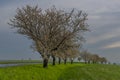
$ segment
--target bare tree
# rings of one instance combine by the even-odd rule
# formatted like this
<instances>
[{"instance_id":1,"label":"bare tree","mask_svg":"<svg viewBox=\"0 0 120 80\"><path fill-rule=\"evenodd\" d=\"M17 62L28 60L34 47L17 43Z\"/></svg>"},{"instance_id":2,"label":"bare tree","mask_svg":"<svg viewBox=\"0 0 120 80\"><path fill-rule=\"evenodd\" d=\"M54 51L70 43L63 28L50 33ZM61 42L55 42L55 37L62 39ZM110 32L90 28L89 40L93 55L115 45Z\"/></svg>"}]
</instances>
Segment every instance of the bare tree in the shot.
<instances>
[{"instance_id":1,"label":"bare tree","mask_svg":"<svg viewBox=\"0 0 120 80\"><path fill-rule=\"evenodd\" d=\"M91 58L91 54L86 50L80 53L81 58L86 62L84 63L90 63Z\"/></svg>"},{"instance_id":2,"label":"bare tree","mask_svg":"<svg viewBox=\"0 0 120 80\"><path fill-rule=\"evenodd\" d=\"M74 59L77 57L78 57L79 53L80 53L78 49L71 49L68 51L69 55L68 56L71 62L72 65Z\"/></svg>"},{"instance_id":3,"label":"bare tree","mask_svg":"<svg viewBox=\"0 0 120 80\"><path fill-rule=\"evenodd\" d=\"M60 53L57 49L56 53L58 54L54 55L58 58L58 64L61 64L62 56L62 52L60 50Z\"/></svg>"},{"instance_id":4,"label":"bare tree","mask_svg":"<svg viewBox=\"0 0 120 80\"><path fill-rule=\"evenodd\" d=\"M91 59L93 63L94 65L94 63L98 63L100 58L98 54L92 54Z\"/></svg>"},{"instance_id":5,"label":"bare tree","mask_svg":"<svg viewBox=\"0 0 120 80\"><path fill-rule=\"evenodd\" d=\"M107 63L107 59L104 57L100 57L99 60L101 64L106 64Z\"/></svg>"},{"instance_id":6,"label":"bare tree","mask_svg":"<svg viewBox=\"0 0 120 80\"><path fill-rule=\"evenodd\" d=\"M18 33L24 35L26 35L29 39L33 40L34 45L34 49L35 47L37 52L38 51L42 57L43 59L43 66L44 68L47 67L48 61L50 56L53 56L54 58L54 51L58 50L61 46L65 46L63 44L68 40L74 40L74 42L79 42L80 40L79 34L80 36L82 32L88 31L88 27L86 23L85 22L87 19L87 14L82 12L83 11L75 11L74 9L69 12L65 12L64 10L58 10L54 7L47 9L44 11L41 10L43 9L36 7L38 6L32 7L28 5L25 7L24 7L21 9L18 8L17 10L17 14L15 15L13 19L11 19L9 24L15 28L16 28Z\"/></svg>"}]
</instances>

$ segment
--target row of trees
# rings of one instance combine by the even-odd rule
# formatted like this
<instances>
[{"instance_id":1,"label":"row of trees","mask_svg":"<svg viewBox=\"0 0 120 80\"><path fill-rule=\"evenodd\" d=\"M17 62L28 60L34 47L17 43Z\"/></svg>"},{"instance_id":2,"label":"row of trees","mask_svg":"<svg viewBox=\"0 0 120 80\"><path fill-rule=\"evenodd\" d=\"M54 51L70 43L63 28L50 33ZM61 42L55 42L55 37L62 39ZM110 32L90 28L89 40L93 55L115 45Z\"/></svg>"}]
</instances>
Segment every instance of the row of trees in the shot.
<instances>
[{"instance_id":1,"label":"row of trees","mask_svg":"<svg viewBox=\"0 0 120 80\"><path fill-rule=\"evenodd\" d=\"M65 51L67 52L57 53L58 54L54 57L58 59L58 64L61 64L61 62L64 62L65 65L67 61L70 61L72 65L74 59L78 59L76 58L78 57L80 52L78 51L80 50L75 49L71 49L69 50ZM53 61L52 59L52 64L55 65L54 59L52 57Z\"/></svg>"},{"instance_id":2,"label":"row of trees","mask_svg":"<svg viewBox=\"0 0 120 80\"><path fill-rule=\"evenodd\" d=\"M43 66L45 69L48 65L49 58L52 57L53 61L53 65L55 65L56 57L59 57L59 63L62 58L66 63L66 59L69 57L72 60L78 53L81 46L84 40L83 35L83 33L89 30L86 22L87 18L87 14L82 12L83 11L78 11L74 9L73 9L69 12L67 12L63 10L57 9L53 6L54 7L44 10L43 10L37 6L33 7L32 7L28 5L27 6L20 9L19 7L17 10L17 12L13 19L11 19L9 24L18 31L16 32L18 33L26 36L33 41L33 43L32 48L38 52L39 52L42 57L43 61Z\"/></svg>"},{"instance_id":3,"label":"row of trees","mask_svg":"<svg viewBox=\"0 0 120 80\"><path fill-rule=\"evenodd\" d=\"M78 58L79 62L80 60L84 60L85 63L93 63L93 64L97 63L106 64L107 63L107 59L105 57L101 57L97 54L91 54L90 52L84 51L81 53L80 52L80 56Z\"/></svg>"}]
</instances>

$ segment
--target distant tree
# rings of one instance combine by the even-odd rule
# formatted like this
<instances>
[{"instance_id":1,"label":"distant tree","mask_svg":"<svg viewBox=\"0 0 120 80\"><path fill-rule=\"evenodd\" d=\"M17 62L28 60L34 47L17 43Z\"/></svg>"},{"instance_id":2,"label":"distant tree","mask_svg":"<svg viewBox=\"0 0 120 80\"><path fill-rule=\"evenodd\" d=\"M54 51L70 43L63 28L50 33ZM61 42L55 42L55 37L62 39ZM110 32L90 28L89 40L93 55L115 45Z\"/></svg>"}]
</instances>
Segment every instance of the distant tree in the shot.
<instances>
[{"instance_id":1,"label":"distant tree","mask_svg":"<svg viewBox=\"0 0 120 80\"><path fill-rule=\"evenodd\" d=\"M86 50L80 53L82 54L80 54L81 58L86 62L84 63L89 63L91 59L91 54Z\"/></svg>"},{"instance_id":2,"label":"distant tree","mask_svg":"<svg viewBox=\"0 0 120 80\"><path fill-rule=\"evenodd\" d=\"M71 62L71 64L72 64L75 58L78 57L79 53L80 53L78 49L71 49L68 51L69 55L68 56Z\"/></svg>"},{"instance_id":3,"label":"distant tree","mask_svg":"<svg viewBox=\"0 0 120 80\"><path fill-rule=\"evenodd\" d=\"M61 57L64 60L64 62L66 64L67 58L69 58L71 62L72 65L73 61L78 55L79 54L79 47L80 47L80 44L77 43L74 43L71 40L68 40L59 48L59 50L56 50L60 52L57 52L58 53L57 56L59 56L59 58ZM59 54L60 53L60 54Z\"/></svg>"},{"instance_id":4,"label":"distant tree","mask_svg":"<svg viewBox=\"0 0 120 80\"><path fill-rule=\"evenodd\" d=\"M88 55L87 62L90 64L92 60L92 54L89 53Z\"/></svg>"},{"instance_id":5,"label":"distant tree","mask_svg":"<svg viewBox=\"0 0 120 80\"><path fill-rule=\"evenodd\" d=\"M108 64L111 64L111 62L108 62Z\"/></svg>"},{"instance_id":6,"label":"distant tree","mask_svg":"<svg viewBox=\"0 0 120 80\"><path fill-rule=\"evenodd\" d=\"M81 59L84 60L85 63L93 63L93 64L97 63L106 64L108 62L106 58L105 57L101 57L97 54L92 54L86 50L82 51L84 52L81 52L79 57L78 58L79 62Z\"/></svg>"},{"instance_id":7,"label":"distant tree","mask_svg":"<svg viewBox=\"0 0 120 80\"><path fill-rule=\"evenodd\" d=\"M107 59L104 57L100 57L99 60L102 65L103 63L106 64L107 63Z\"/></svg>"},{"instance_id":8,"label":"distant tree","mask_svg":"<svg viewBox=\"0 0 120 80\"><path fill-rule=\"evenodd\" d=\"M57 52L56 56L58 59L58 64L61 64L62 56L62 52ZM58 50L57 49L57 51L58 51Z\"/></svg>"},{"instance_id":9,"label":"distant tree","mask_svg":"<svg viewBox=\"0 0 120 80\"><path fill-rule=\"evenodd\" d=\"M87 14L82 12L83 11L75 11L74 9L69 12L65 12L64 10L58 10L54 7L47 9L44 11L43 12L41 8L38 8L38 6L32 7L28 5L25 7L24 7L21 9L18 8L17 10L17 14L15 15L13 19L11 19L9 24L15 28L17 28L16 29L18 33L26 36L33 41L34 44L33 45L35 49L35 50L39 52L43 59L43 66L45 69L48 65L48 61L51 55L53 59L53 66L55 62L55 56L54 51L58 50L61 46L64 46L64 43L69 40L73 40L75 44L77 41L78 45L81 37L79 37L83 32L88 31L88 27L86 23L87 18ZM66 58L65 59L66 61Z\"/></svg>"},{"instance_id":10,"label":"distant tree","mask_svg":"<svg viewBox=\"0 0 120 80\"><path fill-rule=\"evenodd\" d=\"M98 63L100 58L98 54L92 54L91 59L93 64L96 63Z\"/></svg>"},{"instance_id":11,"label":"distant tree","mask_svg":"<svg viewBox=\"0 0 120 80\"><path fill-rule=\"evenodd\" d=\"M65 65L66 63L68 58L69 52L68 54L65 50L63 53L62 51L62 57L61 57L63 60Z\"/></svg>"},{"instance_id":12,"label":"distant tree","mask_svg":"<svg viewBox=\"0 0 120 80\"><path fill-rule=\"evenodd\" d=\"M118 64L114 62L113 65L117 65Z\"/></svg>"},{"instance_id":13,"label":"distant tree","mask_svg":"<svg viewBox=\"0 0 120 80\"><path fill-rule=\"evenodd\" d=\"M33 60L30 58L28 58L28 60Z\"/></svg>"},{"instance_id":14,"label":"distant tree","mask_svg":"<svg viewBox=\"0 0 120 80\"><path fill-rule=\"evenodd\" d=\"M79 63L81 59L82 61L82 59L79 55L78 59Z\"/></svg>"}]
</instances>

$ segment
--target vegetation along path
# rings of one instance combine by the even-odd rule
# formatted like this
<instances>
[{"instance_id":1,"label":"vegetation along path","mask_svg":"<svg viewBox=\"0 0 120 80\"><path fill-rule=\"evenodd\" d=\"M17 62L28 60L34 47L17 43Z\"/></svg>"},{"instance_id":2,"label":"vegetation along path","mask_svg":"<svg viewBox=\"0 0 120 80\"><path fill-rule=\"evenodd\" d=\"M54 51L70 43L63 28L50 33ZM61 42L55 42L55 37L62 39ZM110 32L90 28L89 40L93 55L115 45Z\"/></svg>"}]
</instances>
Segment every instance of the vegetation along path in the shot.
<instances>
[{"instance_id":1,"label":"vegetation along path","mask_svg":"<svg viewBox=\"0 0 120 80\"><path fill-rule=\"evenodd\" d=\"M116 65L110 65L94 64L81 64L75 63L77 64L68 64L64 65L64 64L53 66L52 67L50 63L48 68L42 68L42 65L40 64L26 65L22 66L18 66L10 67L0 68L0 80L119 80L120 78L120 66Z\"/></svg>"}]
</instances>

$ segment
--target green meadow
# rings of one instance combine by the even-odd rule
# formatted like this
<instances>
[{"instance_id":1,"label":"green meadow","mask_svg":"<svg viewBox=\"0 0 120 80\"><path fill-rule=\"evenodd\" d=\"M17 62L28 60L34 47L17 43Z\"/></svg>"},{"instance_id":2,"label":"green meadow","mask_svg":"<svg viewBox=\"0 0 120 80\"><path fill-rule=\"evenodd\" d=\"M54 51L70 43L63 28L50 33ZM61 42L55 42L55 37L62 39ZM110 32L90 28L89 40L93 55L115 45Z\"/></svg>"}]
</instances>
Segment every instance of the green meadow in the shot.
<instances>
[{"instance_id":1,"label":"green meadow","mask_svg":"<svg viewBox=\"0 0 120 80\"><path fill-rule=\"evenodd\" d=\"M48 68L44 68L43 69L42 64L36 64L20 66L8 67L0 68L0 80L120 80L120 66L118 65L110 65L94 64L78 64L80 63L70 64L69 63L65 65L63 64L52 66L53 65L49 64Z\"/></svg>"}]
</instances>

